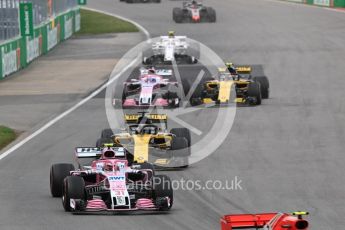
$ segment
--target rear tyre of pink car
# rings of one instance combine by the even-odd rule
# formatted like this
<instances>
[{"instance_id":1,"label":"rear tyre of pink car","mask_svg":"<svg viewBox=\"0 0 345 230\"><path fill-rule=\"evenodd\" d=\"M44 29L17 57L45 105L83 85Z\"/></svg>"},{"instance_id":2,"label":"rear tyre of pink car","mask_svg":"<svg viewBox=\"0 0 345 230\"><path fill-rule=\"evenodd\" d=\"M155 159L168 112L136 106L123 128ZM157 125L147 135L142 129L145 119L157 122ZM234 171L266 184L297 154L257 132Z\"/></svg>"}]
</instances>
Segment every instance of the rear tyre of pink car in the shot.
<instances>
[{"instance_id":1,"label":"rear tyre of pink car","mask_svg":"<svg viewBox=\"0 0 345 230\"><path fill-rule=\"evenodd\" d=\"M101 133L101 138L111 138L114 134L112 129L103 129Z\"/></svg>"},{"instance_id":2,"label":"rear tyre of pink car","mask_svg":"<svg viewBox=\"0 0 345 230\"><path fill-rule=\"evenodd\" d=\"M134 168L140 170L151 170L152 172L151 178L150 176L148 179L151 179L152 176L155 176L155 170L154 165L148 162L143 162L145 163L133 163L132 168Z\"/></svg>"},{"instance_id":3,"label":"rear tyre of pink car","mask_svg":"<svg viewBox=\"0 0 345 230\"><path fill-rule=\"evenodd\" d=\"M50 173L50 187L51 195L54 197L61 197L63 193L63 182L66 177L70 175L70 171L74 171L75 169L73 165L71 164L66 164L62 163L64 164L55 164L51 166Z\"/></svg>"},{"instance_id":4,"label":"rear tyre of pink car","mask_svg":"<svg viewBox=\"0 0 345 230\"><path fill-rule=\"evenodd\" d=\"M96 142L96 147L100 147L98 148L104 147L104 143L105 144L113 143L113 140L109 138L99 138Z\"/></svg>"}]
</instances>

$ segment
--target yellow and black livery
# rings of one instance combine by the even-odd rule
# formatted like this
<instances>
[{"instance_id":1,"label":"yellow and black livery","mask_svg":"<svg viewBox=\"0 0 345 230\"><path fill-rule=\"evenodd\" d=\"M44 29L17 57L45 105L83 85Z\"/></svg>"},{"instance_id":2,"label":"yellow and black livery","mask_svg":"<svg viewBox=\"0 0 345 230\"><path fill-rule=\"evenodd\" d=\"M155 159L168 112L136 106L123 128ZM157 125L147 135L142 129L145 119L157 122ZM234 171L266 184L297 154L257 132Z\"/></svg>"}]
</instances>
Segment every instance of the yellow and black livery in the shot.
<instances>
[{"instance_id":1,"label":"yellow and black livery","mask_svg":"<svg viewBox=\"0 0 345 230\"><path fill-rule=\"evenodd\" d=\"M213 103L218 104L222 104L237 103L251 105L260 105L263 98L268 98L269 86L268 80L266 76L260 77L251 77L252 68L249 66L239 66L235 67L231 64L227 64L227 67L219 68L217 76L213 77L212 79L208 80L203 83L202 89L199 94L191 100L192 105L205 104L209 104Z\"/></svg>"},{"instance_id":2,"label":"yellow and black livery","mask_svg":"<svg viewBox=\"0 0 345 230\"><path fill-rule=\"evenodd\" d=\"M158 167L175 168L188 166L188 159L191 154L190 150L191 140L190 130L183 128L172 128L169 133L167 121L169 117L165 114L148 114L145 112L134 114L125 114L125 119L127 127L123 130L118 130L104 129L102 132L101 137L95 145L100 146L110 141L117 146L121 146L127 149L132 155L131 162L136 163L143 164L147 162L152 163Z\"/></svg>"}]
</instances>

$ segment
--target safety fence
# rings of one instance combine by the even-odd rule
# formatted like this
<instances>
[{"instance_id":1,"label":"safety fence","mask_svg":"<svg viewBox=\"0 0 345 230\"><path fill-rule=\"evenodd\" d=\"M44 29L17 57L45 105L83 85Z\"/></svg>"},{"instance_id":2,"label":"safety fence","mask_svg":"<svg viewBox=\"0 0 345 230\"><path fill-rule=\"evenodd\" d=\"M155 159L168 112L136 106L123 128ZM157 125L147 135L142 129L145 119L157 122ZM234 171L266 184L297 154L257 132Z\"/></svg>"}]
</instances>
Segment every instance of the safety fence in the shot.
<instances>
[{"instance_id":1,"label":"safety fence","mask_svg":"<svg viewBox=\"0 0 345 230\"><path fill-rule=\"evenodd\" d=\"M13 73L25 67L36 58L41 55L46 53L59 43L69 38L76 32L80 30L80 11L77 0L33 0L29 1L9 0L0 0L0 80ZM21 8L21 3L31 3L31 14L25 14L28 8ZM29 21L22 18L22 14L31 16L33 25L31 31L29 27ZM22 34L27 32L27 35Z\"/></svg>"},{"instance_id":2,"label":"safety fence","mask_svg":"<svg viewBox=\"0 0 345 230\"><path fill-rule=\"evenodd\" d=\"M289 1L294 2L298 2L307 4L320 6L333 7L345 7L345 0L286 0Z\"/></svg>"}]
</instances>

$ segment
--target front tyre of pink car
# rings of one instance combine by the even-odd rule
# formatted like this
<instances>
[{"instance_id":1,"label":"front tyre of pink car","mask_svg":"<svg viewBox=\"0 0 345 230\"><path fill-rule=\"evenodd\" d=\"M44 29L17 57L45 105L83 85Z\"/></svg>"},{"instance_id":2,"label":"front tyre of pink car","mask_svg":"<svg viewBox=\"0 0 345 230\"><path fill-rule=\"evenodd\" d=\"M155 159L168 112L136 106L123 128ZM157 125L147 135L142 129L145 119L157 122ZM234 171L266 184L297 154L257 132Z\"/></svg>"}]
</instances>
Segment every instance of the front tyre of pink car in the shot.
<instances>
[{"instance_id":1,"label":"front tyre of pink car","mask_svg":"<svg viewBox=\"0 0 345 230\"><path fill-rule=\"evenodd\" d=\"M62 202L65 211L67 212L71 211L71 199L85 200L85 183L83 178L78 176L69 176L64 179Z\"/></svg>"},{"instance_id":2,"label":"front tyre of pink car","mask_svg":"<svg viewBox=\"0 0 345 230\"><path fill-rule=\"evenodd\" d=\"M164 175L156 175L154 178L154 186L153 197L156 205L160 211L166 211L170 210L173 205L173 190L171 180L168 176Z\"/></svg>"}]
</instances>

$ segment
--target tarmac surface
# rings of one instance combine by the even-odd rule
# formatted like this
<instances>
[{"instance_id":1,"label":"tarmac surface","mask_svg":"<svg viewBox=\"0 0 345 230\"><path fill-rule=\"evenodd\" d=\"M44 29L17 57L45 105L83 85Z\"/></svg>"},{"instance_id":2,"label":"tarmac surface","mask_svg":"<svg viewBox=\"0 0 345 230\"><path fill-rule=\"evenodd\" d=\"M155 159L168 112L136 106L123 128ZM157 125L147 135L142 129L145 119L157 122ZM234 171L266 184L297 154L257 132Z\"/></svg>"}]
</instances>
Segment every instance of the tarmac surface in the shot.
<instances>
[{"instance_id":1,"label":"tarmac surface","mask_svg":"<svg viewBox=\"0 0 345 230\"><path fill-rule=\"evenodd\" d=\"M146 37L139 33L122 33L114 34L91 36L75 36L54 48L52 51L36 60L28 67L0 82L0 123L15 129L19 132L24 132L29 133L41 126L53 117L70 107L106 81L119 58L121 58L128 49L140 42Z\"/></svg>"},{"instance_id":2,"label":"tarmac surface","mask_svg":"<svg viewBox=\"0 0 345 230\"><path fill-rule=\"evenodd\" d=\"M242 189L235 190L176 190L173 209L166 215L75 216L64 212L60 200L51 198L49 192L49 169L51 164L59 162L73 162L73 147L93 144L98 137L101 129L108 126L102 94L97 96L11 154L0 162L0 229L10 230L23 229L122 229L126 230L139 229L145 230L176 229L219 229L219 217L224 214L306 210L311 213L309 218L312 229L338 230L344 226L345 188L344 170L345 126L345 90L345 64L345 31L344 24L345 14L315 7L264 0L210 0L204 3L214 7L217 12L217 24L175 24L171 17L172 8L181 5L181 1L164 1L160 4L128 4L117 1L103 0L88 0L88 6L127 17L138 22L148 29L152 37L166 34L167 30L175 30L177 34L186 35L208 46L224 59L239 63L262 64L271 83L271 97L260 106L238 108L235 121L231 131L221 146L210 156L184 170L163 172L176 180L199 180L203 183L210 180L230 181L236 177L242 180ZM214 111L187 115L184 121L199 122L196 127L204 131L213 121Z\"/></svg>"}]
</instances>

